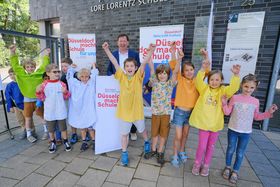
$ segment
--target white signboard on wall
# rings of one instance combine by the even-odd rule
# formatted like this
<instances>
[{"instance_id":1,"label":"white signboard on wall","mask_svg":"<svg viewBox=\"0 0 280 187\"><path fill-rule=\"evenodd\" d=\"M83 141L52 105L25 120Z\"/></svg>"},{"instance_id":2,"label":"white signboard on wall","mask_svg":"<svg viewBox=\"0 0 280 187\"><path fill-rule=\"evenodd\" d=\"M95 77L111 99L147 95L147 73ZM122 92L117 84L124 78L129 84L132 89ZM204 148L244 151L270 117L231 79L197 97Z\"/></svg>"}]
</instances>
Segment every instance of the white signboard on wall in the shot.
<instances>
[{"instance_id":1,"label":"white signboard on wall","mask_svg":"<svg viewBox=\"0 0 280 187\"><path fill-rule=\"evenodd\" d=\"M96 43L95 34L68 34L68 41L69 45L70 57L73 61L73 63L77 64L78 68L78 70L82 68L90 68L92 64L92 63L96 63Z\"/></svg>"},{"instance_id":2,"label":"white signboard on wall","mask_svg":"<svg viewBox=\"0 0 280 187\"><path fill-rule=\"evenodd\" d=\"M230 70L233 64L237 64L241 65L241 69L240 76L242 77L250 73L254 74L255 72L260 42L264 20L265 12L253 12L249 13L231 14L229 20L227 30L225 49L223 63L223 72L225 80L224 79L225 83L229 83L230 78L232 74Z\"/></svg>"},{"instance_id":3,"label":"white signboard on wall","mask_svg":"<svg viewBox=\"0 0 280 187\"><path fill-rule=\"evenodd\" d=\"M139 49L140 57L140 61L144 60L143 59L143 54L144 56L147 52L147 47L148 49L150 43L152 43L156 44L156 48L155 52L153 56L153 61L155 64L160 63L168 63L168 61L171 58L170 47L171 42L175 41L176 42L176 46L177 50L182 48L184 29L184 25L168 25L166 26L141 27L140 30L140 45Z\"/></svg>"},{"instance_id":4,"label":"white signboard on wall","mask_svg":"<svg viewBox=\"0 0 280 187\"><path fill-rule=\"evenodd\" d=\"M118 119L116 117L116 110L119 97L119 82L112 76L98 76L96 82L96 106L98 119L96 125L96 141L95 154L99 154L116 150L121 148L120 130L119 129Z\"/></svg>"}]
</instances>

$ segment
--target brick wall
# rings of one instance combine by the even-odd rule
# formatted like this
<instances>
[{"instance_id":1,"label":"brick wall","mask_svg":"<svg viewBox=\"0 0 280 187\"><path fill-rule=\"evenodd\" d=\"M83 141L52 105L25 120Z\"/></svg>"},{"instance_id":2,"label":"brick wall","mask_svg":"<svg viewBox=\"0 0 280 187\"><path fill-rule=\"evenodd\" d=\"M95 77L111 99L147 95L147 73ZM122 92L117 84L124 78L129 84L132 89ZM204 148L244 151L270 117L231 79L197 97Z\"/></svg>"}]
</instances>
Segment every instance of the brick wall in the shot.
<instances>
[{"instance_id":1,"label":"brick wall","mask_svg":"<svg viewBox=\"0 0 280 187\"><path fill-rule=\"evenodd\" d=\"M169 0L165 2L153 4L113 10L92 13L89 8L98 2L91 0L87 1L77 0L70 0L66 1L54 0L47 3L43 0L30 0L30 9L33 19L38 20L49 18L60 17L61 31L62 37L66 37L67 33L95 33L97 41L97 62L101 70L101 74L105 74L107 65L107 59L102 50L101 46L104 41L108 41L111 45L111 49L116 49L116 38L119 33L128 33L130 38L130 47L137 50L139 43L139 27L175 24L185 24L184 45L184 51L188 58L191 58L195 16L205 16L209 15L210 9L210 0ZM256 73L261 82L255 95L260 98L262 111L268 91L272 70L280 20L280 0L256 0L256 4L251 7L240 7L243 1L233 0L216 0L214 12L215 16L213 44L213 65L214 69L221 69L224 52L228 14L237 13L261 11L266 12L256 69ZM105 2L116 2L113 0L105 0Z\"/></svg>"}]
</instances>

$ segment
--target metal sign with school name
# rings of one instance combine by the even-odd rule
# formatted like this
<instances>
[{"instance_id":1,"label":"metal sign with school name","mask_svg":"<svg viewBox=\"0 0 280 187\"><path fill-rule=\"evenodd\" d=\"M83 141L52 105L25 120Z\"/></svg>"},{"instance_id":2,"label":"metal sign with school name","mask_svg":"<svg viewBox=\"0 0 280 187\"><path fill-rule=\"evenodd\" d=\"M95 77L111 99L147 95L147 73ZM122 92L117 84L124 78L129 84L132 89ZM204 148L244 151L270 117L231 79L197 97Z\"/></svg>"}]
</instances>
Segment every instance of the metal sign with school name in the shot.
<instances>
[{"instance_id":1,"label":"metal sign with school name","mask_svg":"<svg viewBox=\"0 0 280 187\"><path fill-rule=\"evenodd\" d=\"M124 0L120 1L112 2L105 3L104 0L99 0L99 4L94 5L90 7L91 12L99 12L109 10L119 9L123 8L127 8L132 7L145 5L150 4L160 3L170 1L168 0Z\"/></svg>"}]
</instances>

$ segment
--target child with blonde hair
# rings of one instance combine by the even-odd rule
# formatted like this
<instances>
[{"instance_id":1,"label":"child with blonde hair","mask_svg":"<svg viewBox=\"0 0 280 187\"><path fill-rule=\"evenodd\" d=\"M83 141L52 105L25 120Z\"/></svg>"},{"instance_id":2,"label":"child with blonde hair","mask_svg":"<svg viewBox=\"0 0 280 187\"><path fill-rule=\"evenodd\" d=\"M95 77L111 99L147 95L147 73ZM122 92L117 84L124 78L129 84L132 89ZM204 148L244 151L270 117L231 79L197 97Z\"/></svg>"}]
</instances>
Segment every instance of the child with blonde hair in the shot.
<instances>
[{"instance_id":1,"label":"child with blonde hair","mask_svg":"<svg viewBox=\"0 0 280 187\"><path fill-rule=\"evenodd\" d=\"M209 169L216 141L218 140L219 131L223 129L224 125L224 114L222 110L221 96L225 95L229 98L236 92L238 91L240 83L239 73L240 71L240 65L233 65L232 69L231 69L234 75L231 79L229 86L222 86L223 79L223 75L221 71L217 70L213 70L209 72L208 79L208 84L204 83L205 70L209 68L211 62L207 61L204 61L201 70L198 72L195 85L200 95L198 99L190 117L190 125L198 129L199 129L199 141L194 163L193 165L192 172L194 175L209 176Z\"/></svg>"},{"instance_id":2,"label":"child with blonde hair","mask_svg":"<svg viewBox=\"0 0 280 187\"><path fill-rule=\"evenodd\" d=\"M246 149L249 142L250 136L252 132L252 126L253 120L261 120L272 117L272 114L278 109L277 105L273 104L267 111L263 113L259 113L259 100L251 95L256 89L259 83L255 75L249 74L244 76L241 83L241 94L234 95L227 104L227 97L223 97L222 100L223 110L225 115L230 115L230 119L228 125L228 144L226 154L226 166L224 169L222 174L224 178L229 180L232 183L237 183L238 177L238 173L241 166ZM232 172L231 169L231 165L232 159L234 152L236 152L236 156Z\"/></svg>"},{"instance_id":3,"label":"child with blonde hair","mask_svg":"<svg viewBox=\"0 0 280 187\"><path fill-rule=\"evenodd\" d=\"M70 126L76 128L81 129L82 143L80 150L84 151L88 149L88 144L86 140L86 133L88 129L92 140L92 149L95 150L95 123L97 119L96 112L95 102L96 84L96 78L99 73L94 62L91 70L84 68L78 71L77 76L78 80L74 76L76 64L72 64L68 69L67 75L67 79L69 90L71 94L69 101L69 112L68 119Z\"/></svg>"},{"instance_id":4,"label":"child with blonde hair","mask_svg":"<svg viewBox=\"0 0 280 187\"><path fill-rule=\"evenodd\" d=\"M150 59L155 48L155 45L150 44L149 51L146 57L138 69L136 61L132 58L127 58L124 62L124 72L120 67L116 58L112 54L110 50L107 41L102 46L105 52L113 64L116 70L115 77L120 83L120 94L118 102L116 115L119 120L120 126L121 140L122 148L121 161L122 165L127 166L129 161L128 156L127 148L128 144L128 136L133 122L137 129L142 135L145 141L144 146L144 154L150 153L150 141L149 143L147 132L145 128L144 113L142 91L142 85L144 77L144 69L147 63Z\"/></svg>"},{"instance_id":5,"label":"child with blonde hair","mask_svg":"<svg viewBox=\"0 0 280 187\"><path fill-rule=\"evenodd\" d=\"M67 89L66 85L60 81L60 71L57 65L51 64L46 67L46 73L50 80L45 80L42 84L37 90L36 95L40 100L44 102L44 118L47 123L50 140L49 153L54 153L56 150L56 142L54 133L56 124L58 124L59 129L62 133L63 143L65 147L65 151L71 151L71 146L68 141L67 132L66 120L67 116L67 110L65 100L69 98L70 94Z\"/></svg>"}]
</instances>

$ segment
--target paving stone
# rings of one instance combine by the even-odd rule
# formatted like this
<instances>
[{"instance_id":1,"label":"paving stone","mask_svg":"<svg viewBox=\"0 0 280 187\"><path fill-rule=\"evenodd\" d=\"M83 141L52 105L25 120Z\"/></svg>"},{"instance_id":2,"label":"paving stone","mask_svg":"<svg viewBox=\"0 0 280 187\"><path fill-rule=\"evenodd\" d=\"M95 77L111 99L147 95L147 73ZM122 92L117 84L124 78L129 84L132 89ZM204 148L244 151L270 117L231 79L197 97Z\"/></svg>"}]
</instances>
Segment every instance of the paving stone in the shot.
<instances>
[{"instance_id":1,"label":"paving stone","mask_svg":"<svg viewBox=\"0 0 280 187\"><path fill-rule=\"evenodd\" d=\"M134 168L135 168L139 165L138 164L142 158L138 156L133 156L131 157L130 155L129 159L129 163L127 167ZM117 163L117 165L121 166L122 164L121 165L121 161L120 159Z\"/></svg>"},{"instance_id":2,"label":"paving stone","mask_svg":"<svg viewBox=\"0 0 280 187\"><path fill-rule=\"evenodd\" d=\"M115 151L112 151L105 154L109 157L120 159L121 155L121 151L119 150Z\"/></svg>"},{"instance_id":3,"label":"paving stone","mask_svg":"<svg viewBox=\"0 0 280 187\"><path fill-rule=\"evenodd\" d=\"M224 185L213 183L209 183L210 187L223 187L228 185Z\"/></svg>"},{"instance_id":4,"label":"paving stone","mask_svg":"<svg viewBox=\"0 0 280 187\"><path fill-rule=\"evenodd\" d=\"M118 159L114 158L107 157L103 156L98 156L100 157L96 160L95 161L90 167L107 171L111 171L115 164L117 163Z\"/></svg>"},{"instance_id":5,"label":"paving stone","mask_svg":"<svg viewBox=\"0 0 280 187\"><path fill-rule=\"evenodd\" d=\"M78 155L79 158L82 158L91 160L95 160L101 155L96 155L92 153L94 152L90 151L86 151L84 152L80 152Z\"/></svg>"},{"instance_id":6,"label":"paving stone","mask_svg":"<svg viewBox=\"0 0 280 187\"><path fill-rule=\"evenodd\" d=\"M279 140L280 142L280 138L279 133L269 132L267 132L263 131L262 133L267 137L272 140Z\"/></svg>"},{"instance_id":7,"label":"paving stone","mask_svg":"<svg viewBox=\"0 0 280 187\"><path fill-rule=\"evenodd\" d=\"M127 185L123 185L109 182L105 182L102 186L103 187L127 187Z\"/></svg>"},{"instance_id":8,"label":"paving stone","mask_svg":"<svg viewBox=\"0 0 280 187\"><path fill-rule=\"evenodd\" d=\"M213 157L219 158L223 158L224 159L225 158L225 154L223 150L220 148L215 148L213 155Z\"/></svg>"},{"instance_id":9,"label":"paving stone","mask_svg":"<svg viewBox=\"0 0 280 187\"><path fill-rule=\"evenodd\" d=\"M198 146L198 140L187 140L186 144L188 148L191 148L196 150Z\"/></svg>"},{"instance_id":10,"label":"paving stone","mask_svg":"<svg viewBox=\"0 0 280 187\"><path fill-rule=\"evenodd\" d=\"M63 171L62 171L51 181L50 182L47 186L48 187L64 187L73 186L77 183L80 178L80 177L76 175L69 172Z\"/></svg>"},{"instance_id":11,"label":"paving stone","mask_svg":"<svg viewBox=\"0 0 280 187\"><path fill-rule=\"evenodd\" d=\"M15 186L18 187L34 187L45 186L51 179L50 177L44 176L39 174L33 173L27 177Z\"/></svg>"},{"instance_id":12,"label":"paving stone","mask_svg":"<svg viewBox=\"0 0 280 187\"><path fill-rule=\"evenodd\" d=\"M20 154L28 156L34 156L42 152L46 149L47 145L43 146L33 145L33 146L27 149L20 153Z\"/></svg>"},{"instance_id":13,"label":"paving stone","mask_svg":"<svg viewBox=\"0 0 280 187\"><path fill-rule=\"evenodd\" d=\"M165 163L163 167L161 167L160 174L161 175L163 175L173 177L183 177L184 175L184 169L183 167L177 168L176 168L169 163Z\"/></svg>"},{"instance_id":14,"label":"paving stone","mask_svg":"<svg viewBox=\"0 0 280 187\"><path fill-rule=\"evenodd\" d=\"M88 187L97 186L102 186L102 185L107 177L108 176L108 172L97 170L92 169L88 169L85 174L81 177L77 184L83 186L90 186Z\"/></svg>"},{"instance_id":15,"label":"paving stone","mask_svg":"<svg viewBox=\"0 0 280 187\"><path fill-rule=\"evenodd\" d=\"M263 184L264 187L279 187L280 182L280 178L278 176L277 178L266 176L259 176L260 179Z\"/></svg>"},{"instance_id":16,"label":"paving stone","mask_svg":"<svg viewBox=\"0 0 280 187\"><path fill-rule=\"evenodd\" d=\"M278 160L271 160L273 159L270 160L272 164L278 171L280 174L280 161Z\"/></svg>"},{"instance_id":17,"label":"paving stone","mask_svg":"<svg viewBox=\"0 0 280 187\"><path fill-rule=\"evenodd\" d=\"M260 182L259 178L257 176L252 168L245 167L241 167L239 173L239 178L244 180L249 181Z\"/></svg>"},{"instance_id":18,"label":"paving stone","mask_svg":"<svg viewBox=\"0 0 280 187\"><path fill-rule=\"evenodd\" d=\"M251 134L251 136L250 136L253 141L259 141L266 142L270 142L270 141L265 135L261 134Z\"/></svg>"},{"instance_id":19,"label":"paving stone","mask_svg":"<svg viewBox=\"0 0 280 187\"><path fill-rule=\"evenodd\" d=\"M57 175L66 165L65 163L54 160L51 160L47 162L36 171L36 173L42 174L44 175L53 177Z\"/></svg>"},{"instance_id":20,"label":"paving stone","mask_svg":"<svg viewBox=\"0 0 280 187\"><path fill-rule=\"evenodd\" d=\"M280 156L278 155L280 155L280 151L275 151L267 150L263 150L263 151L265 155L269 160L272 159L276 160L280 160Z\"/></svg>"},{"instance_id":21,"label":"paving stone","mask_svg":"<svg viewBox=\"0 0 280 187\"><path fill-rule=\"evenodd\" d=\"M217 158L213 157L211 162L210 169L213 169L211 168L216 169L223 169L225 166L225 159ZM233 160L234 162L234 159Z\"/></svg>"},{"instance_id":22,"label":"paving stone","mask_svg":"<svg viewBox=\"0 0 280 187\"><path fill-rule=\"evenodd\" d=\"M4 158L0 157L0 164L6 161L7 159L8 158Z\"/></svg>"},{"instance_id":23,"label":"paving stone","mask_svg":"<svg viewBox=\"0 0 280 187\"><path fill-rule=\"evenodd\" d=\"M77 157L77 155L81 152L77 152L73 151L67 152L63 150L56 158L55 156L55 160L64 162L69 163L76 157Z\"/></svg>"},{"instance_id":24,"label":"paving stone","mask_svg":"<svg viewBox=\"0 0 280 187\"><path fill-rule=\"evenodd\" d=\"M133 179L130 185L130 187L144 187L142 186L147 187L156 187L156 182L154 182L143 180L137 179Z\"/></svg>"},{"instance_id":25,"label":"paving stone","mask_svg":"<svg viewBox=\"0 0 280 187\"><path fill-rule=\"evenodd\" d=\"M39 167L38 165L34 165L25 163L20 163L17 168L13 169L9 168L0 167L0 176L9 178L14 179L22 180L24 178L34 171Z\"/></svg>"},{"instance_id":26,"label":"paving stone","mask_svg":"<svg viewBox=\"0 0 280 187\"><path fill-rule=\"evenodd\" d=\"M273 143L269 142L255 141L255 142L260 149L263 150L267 150L278 151L279 150L278 147L276 147Z\"/></svg>"},{"instance_id":27,"label":"paving stone","mask_svg":"<svg viewBox=\"0 0 280 187\"><path fill-rule=\"evenodd\" d=\"M0 186L3 187L11 187L18 183L19 181L20 180L16 180L8 178L4 178L0 177Z\"/></svg>"},{"instance_id":28,"label":"paving stone","mask_svg":"<svg viewBox=\"0 0 280 187\"><path fill-rule=\"evenodd\" d=\"M136 178L152 181L157 181L159 175L160 167L158 167L151 165L140 163L137 168L134 176Z\"/></svg>"},{"instance_id":29,"label":"paving stone","mask_svg":"<svg viewBox=\"0 0 280 187\"><path fill-rule=\"evenodd\" d=\"M166 176L160 175L158 181L157 186L160 187L169 187L174 186L179 187L183 187L183 180L185 179L181 178L177 178Z\"/></svg>"},{"instance_id":30,"label":"paving stone","mask_svg":"<svg viewBox=\"0 0 280 187\"><path fill-rule=\"evenodd\" d=\"M258 146L254 144L249 144L246 149L246 152L262 153L262 152Z\"/></svg>"},{"instance_id":31,"label":"paving stone","mask_svg":"<svg viewBox=\"0 0 280 187\"><path fill-rule=\"evenodd\" d=\"M119 166L115 166L109 175L109 178L108 176L107 181L115 183L123 184L125 185L129 185L131 181L135 171L136 170L131 168Z\"/></svg>"},{"instance_id":32,"label":"paving stone","mask_svg":"<svg viewBox=\"0 0 280 187\"><path fill-rule=\"evenodd\" d=\"M238 180L237 185L237 187L262 187L263 186L262 183L258 183L250 181L242 180Z\"/></svg>"},{"instance_id":33,"label":"paving stone","mask_svg":"<svg viewBox=\"0 0 280 187\"><path fill-rule=\"evenodd\" d=\"M79 175L83 175L88 168L92 163L93 161L85 159L79 158L74 158L74 160L69 164L67 166L64 170L68 171L72 173L78 174Z\"/></svg>"},{"instance_id":34,"label":"paving stone","mask_svg":"<svg viewBox=\"0 0 280 187\"><path fill-rule=\"evenodd\" d=\"M147 159L146 160L143 156L140 161L140 163L142 163L156 166L160 167L161 166L158 162L157 164L156 158Z\"/></svg>"},{"instance_id":35,"label":"paving stone","mask_svg":"<svg viewBox=\"0 0 280 187\"><path fill-rule=\"evenodd\" d=\"M222 170L212 169L211 171L210 169L209 178L209 182L212 183L224 185L231 186L236 186L233 184L229 183L229 181L224 179L221 175L222 174Z\"/></svg>"},{"instance_id":36,"label":"paving stone","mask_svg":"<svg viewBox=\"0 0 280 187\"><path fill-rule=\"evenodd\" d=\"M141 147L133 147L129 146L127 150L128 150L128 154L131 156L137 156L141 157L143 153L143 148ZM119 154L121 154L120 152Z\"/></svg>"},{"instance_id":37,"label":"paving stone","mask_svg":"<svg viewBox=\"0 0 280 187\"><path fill-rule=\"evenodd\" d=\"M250 152L246 152L245 155L247 159L248 159L250 163L252 162L256 162L265 164L269 164L270 163L266 156L262 153L256 153Z\"/></svg>"},{"instance_id":38,"label":"paving stone","mask_svg":"<svg viewBox=\"0 0 280 187\"><path fill-rule=\"evenodd\" d=\"M208 187L209 185L208 177L196 176L192 175L194 174L189 173L185 173L184 176L184 186L187 187L199 187L203 186L204 187Z\"/></svg>"},{"instance_id":39,"label":"paving stone","mask_svg":"<svg viewBox=\"0 0 280 187\"><path fill-rule=\"evenodd\" d=\"M17 164L25 163L23 162L29 158L23 155L17 155L13 157L0 164L0 166L10 168L15 168L19 165Z\"/></svg>"},{"instance_id":40,"label":"paving stone","mask_svg":"<svg viewBox=\"0 0 280 187\"><path fill-rule=\"evenodd\" d=\"M273 144L278 147L279 150L280 148L280 140L272 140Z\"/></svg>"},{"instance_id":41,"label":"paving stone","mask_svg":"<svg viewBox=\"0 0 280 187\"><path fill-rule=\"evenodd\" d=\"M272 177L280 177L280 175L274 167L270 164L263 164L256 162L250 162L255 172L258 176L260 175Z\"/></svg>"}]
</instances>

